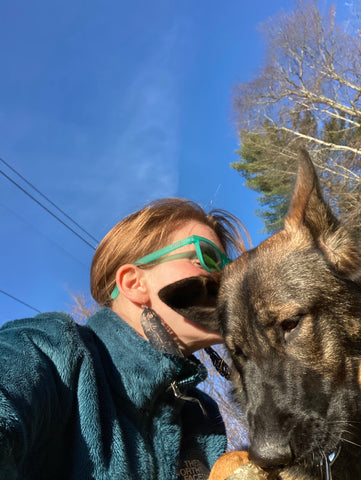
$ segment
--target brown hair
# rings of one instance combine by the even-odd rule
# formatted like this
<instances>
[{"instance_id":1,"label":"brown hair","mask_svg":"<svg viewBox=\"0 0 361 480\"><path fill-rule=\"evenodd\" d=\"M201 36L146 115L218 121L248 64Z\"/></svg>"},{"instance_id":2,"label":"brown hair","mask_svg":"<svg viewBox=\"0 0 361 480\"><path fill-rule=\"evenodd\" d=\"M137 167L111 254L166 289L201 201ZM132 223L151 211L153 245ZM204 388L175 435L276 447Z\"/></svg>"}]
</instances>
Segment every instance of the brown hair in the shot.
<instances>
[{"instance_id":1,"label":"brown hair","mask_svg":"<svg viewBox=\"0 0 361 480\"><path fill-rule=\"evenodd\" d=\"M94 299L101 305L110 306L112 302L110 295L115 286L115 275L118 268L122 265L134 262L138 259L160 248L166 246L170 235L188 221L197 221L210 227L217 235L224 249L229 256L242 253L246 249L241 231L245 234L250 244L249 236L241 221L231 214L222 210L212 210L208 214L197 204L188 200L177 198L166 198L153 202L122 220L110 230L100 243L94 255L91 268L91 292Z\"/></svg>"}]
</instances>

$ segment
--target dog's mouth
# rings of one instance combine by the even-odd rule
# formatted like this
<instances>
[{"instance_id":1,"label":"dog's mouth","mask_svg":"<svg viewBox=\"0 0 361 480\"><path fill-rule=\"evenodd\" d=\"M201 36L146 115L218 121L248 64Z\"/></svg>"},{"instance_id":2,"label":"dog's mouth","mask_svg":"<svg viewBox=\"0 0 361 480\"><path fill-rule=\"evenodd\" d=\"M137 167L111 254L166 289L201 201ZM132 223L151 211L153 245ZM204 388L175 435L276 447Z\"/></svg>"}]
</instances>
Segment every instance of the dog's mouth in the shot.
<instances>
[{"instance_id":1,"label":"dog's mouth","mask_svg":"<svg viewBox=\"0 0 361 480\"><path fill-rule=\"evenodd\" d=\"M333 480L332 472L332 468L338 457L340 453L341 449L341 445L339 445L337 449L333 452L327 456L323 451L322 457L318 465L320 472L320 480ZM283 468L265 468L264 470L267 472L269 480L280 480L282 475Z\"/></svg>"}]
</instances>

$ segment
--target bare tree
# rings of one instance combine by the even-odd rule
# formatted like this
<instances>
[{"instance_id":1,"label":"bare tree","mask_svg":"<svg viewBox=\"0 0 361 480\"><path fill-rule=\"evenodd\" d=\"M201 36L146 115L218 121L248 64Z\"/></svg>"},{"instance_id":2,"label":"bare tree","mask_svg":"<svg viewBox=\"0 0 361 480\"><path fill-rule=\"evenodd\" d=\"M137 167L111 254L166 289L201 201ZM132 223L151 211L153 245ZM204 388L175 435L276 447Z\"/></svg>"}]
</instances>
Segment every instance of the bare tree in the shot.
<instances>
[{"instance_id":1,"label":"bare tree","mask_svg":"<svg viewBox=\"0 0 361 480\"><path fill-rule=\"evenodd\" d=\"M227 380L218 373L212 364L207 354L202 350L196 353L198 357L207 368L208 372L208 377L201 385L201 389L213 398L217 402L225 424L227 433L227 446L229 451L233 450L237 450L243 447L247 444L247 430L245 417L240 409L232 402L232 386L229 380ZM217 346L216 350L222 358L226 360L230 366L231 363L224 346Z\"/></svg>"},{"instance_id":2,"label":"bare tree","mask_svg":"<svg viewBox=\"0 0 361 480\"><path fill-rule=\"evenodd\" d=\"M87 297L84 293L76 294L74 292L70 292L73 302L70 306L70 310L71 314L76 322L77 323L82 324L86 323L87 319L93 314L97 311L98 307L96 303L92 300Z\"/></svg>"},{"instance_id":3,"label":"bare tree","mask_svg":"<svg viewBox=\"0 0 361 480\"><path fill-rule=\"evenodd\" d=\"M337 212L346 216L355 229L361 229L361 50L360 19L355 10L350 15L351 22L340 24L336 22L336 9L332 6L322 12L317 1L299 1L291 12L284 11L260 25L267 45L264 64L255 78L248 82L235 85L234 103L241 146L240 152L241 160L232 165L244 175L249 187L262 193L261 202L265 210L261 212L268 231L274 231L279 228L284 214L296 167L295 159L299 146L305 146L310 152L320 172L328 198Z\"/></svg>"}]
</instances>

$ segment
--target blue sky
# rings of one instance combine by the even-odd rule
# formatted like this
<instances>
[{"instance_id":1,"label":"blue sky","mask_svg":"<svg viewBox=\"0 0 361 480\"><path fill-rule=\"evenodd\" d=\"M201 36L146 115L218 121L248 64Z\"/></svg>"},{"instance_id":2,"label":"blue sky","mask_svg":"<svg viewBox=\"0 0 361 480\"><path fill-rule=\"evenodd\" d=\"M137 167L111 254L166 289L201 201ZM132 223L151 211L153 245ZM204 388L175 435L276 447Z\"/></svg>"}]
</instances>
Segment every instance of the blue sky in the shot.
<instances>
[{"instance_id":1,"label":"blue sky","mask_svg":"<svg viewBox=\"0 0 361 480\"><path fill-rule=\"evenodd\" d=\"M236 82L250 79L262 62L263 46L256 25L293 3L285 0L222 1L186 0L79 1L37 0L32 1L2 0L0 7L0 66L0 156L99 240L122 218L155 198L173 196L189 197L207 209L214 207L227 209L242 218L256 245L261 239L262 224L253 211L258 207L254 194L246 189L240 176L229 165L236 160L237 138L231 114L231 90ZM89 294L89 271L93 250L42 209L0 174L1 263L0 289L42 311L69 310L72 303L70 292ZM0 324L11 319L32 316L35 312L0 293ZM0 169L30 191L26 184L0 162ZM51 208L35 191L31 193Z\"/></svg>"}]
</instances>

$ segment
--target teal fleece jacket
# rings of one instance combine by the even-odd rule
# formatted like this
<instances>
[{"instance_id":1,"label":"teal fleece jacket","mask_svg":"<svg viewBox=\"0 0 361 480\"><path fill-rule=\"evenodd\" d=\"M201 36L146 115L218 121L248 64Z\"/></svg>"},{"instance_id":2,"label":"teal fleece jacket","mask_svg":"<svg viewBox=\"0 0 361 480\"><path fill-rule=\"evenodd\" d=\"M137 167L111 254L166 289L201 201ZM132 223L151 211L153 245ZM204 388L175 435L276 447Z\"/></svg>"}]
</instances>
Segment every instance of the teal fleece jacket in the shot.
<instances>
[{"instance_id":1,"label":"teal fleece jacket","mask_svg":"<svg viewBox=\"0 0 361 480\"><path fill-rule=\"evenodd\" d=\"M186 359L158 352L112 311L103 307L90 318L86 326L77 325L69 315L57 312L40 314L31 319L17 320L5 324L0 330L0 480L64 480L68 479L125 480L198 480L206 478L198 467L203 464L209 469L226 447L225 429L215 402L195 386L206 377L205 367L193 357ZM189 397L194 401L177 398L171 386L172 382L177 394ZM202 403L204 413L195 399Z\"/></svg>"}]
</instances>

